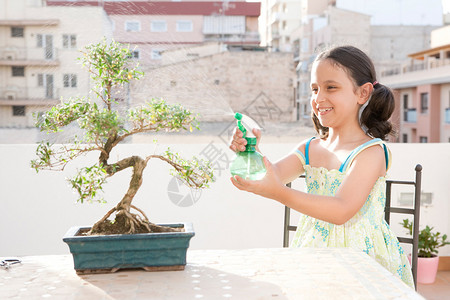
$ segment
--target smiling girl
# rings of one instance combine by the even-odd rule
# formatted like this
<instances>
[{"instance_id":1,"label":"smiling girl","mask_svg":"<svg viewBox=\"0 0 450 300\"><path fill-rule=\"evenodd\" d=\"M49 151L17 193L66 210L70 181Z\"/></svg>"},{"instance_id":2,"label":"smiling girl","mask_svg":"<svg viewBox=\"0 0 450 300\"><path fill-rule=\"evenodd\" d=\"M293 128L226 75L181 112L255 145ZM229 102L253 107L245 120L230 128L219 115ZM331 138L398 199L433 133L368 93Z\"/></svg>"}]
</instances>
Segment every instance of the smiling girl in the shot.
<instances>
[{"instance_id":1,"label":"smiling girl","mask_svg":"<svg viewBox=\"0 0 450 300\"><path fill-rule=\"evenodd\" d=\"M238 189L254 193L277 201L302 213L291 247L352 247L365 252L410 286L414 287L410 265L395 235L384 220L386 174L391 164L391 154L383 140L393 131L389 119L394 109L394 98L390 89L376 81L375 69L371 60L363 51L351 46L343 46L319 53L314 62L311 73L311 102L313 122L318 135L299 144L294 151L279 161L273 164L265 157L267 172L263 180L253 181L234 176L231 181ZM288 188L284 185L304 173L306 177L307 193ZM230 148L234 151L244 151L246 142L240 131L236 129ZM253 130L259 141L261 135L258 130Z\"/></svg>"}]
</instances>

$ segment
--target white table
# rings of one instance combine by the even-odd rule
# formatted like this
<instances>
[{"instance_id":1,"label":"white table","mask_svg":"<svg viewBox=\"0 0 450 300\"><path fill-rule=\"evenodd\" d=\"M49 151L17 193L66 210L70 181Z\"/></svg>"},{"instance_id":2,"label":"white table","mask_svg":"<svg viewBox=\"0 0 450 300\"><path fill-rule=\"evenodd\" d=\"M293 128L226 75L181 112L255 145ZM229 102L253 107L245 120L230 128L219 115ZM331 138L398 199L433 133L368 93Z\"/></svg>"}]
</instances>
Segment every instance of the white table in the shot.
<instances>
[{"instance_id":1,"label":"white table","mask_svg":"<svg viewBox=\"0 0 450 300\"><path fill-rule=\"evenodd\" d=\"M188 250L188 263L184 271L158 272L147 272L139 270L120 271L116 273L77 276L73 268L71 255L43 256L33 256L23 257L21 264L12 265L8 270L0 269L0 299L160 299L327 299L424 299L418 294L364 253L353 249L335 248L315 249L311 248L301 249L274 248L268 249L225 250Z\"/></svg>"}]
</instances>

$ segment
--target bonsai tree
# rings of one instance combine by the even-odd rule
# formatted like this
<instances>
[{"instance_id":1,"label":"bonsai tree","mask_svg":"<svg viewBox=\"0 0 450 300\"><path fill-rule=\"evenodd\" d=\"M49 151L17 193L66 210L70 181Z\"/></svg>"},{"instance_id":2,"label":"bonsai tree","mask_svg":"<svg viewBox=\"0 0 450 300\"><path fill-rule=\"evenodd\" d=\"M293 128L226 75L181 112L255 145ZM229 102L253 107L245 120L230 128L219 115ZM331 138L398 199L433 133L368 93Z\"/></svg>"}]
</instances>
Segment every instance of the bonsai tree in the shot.
<instances>
[{"instance_id":1,"label":"bonsai tree","mask_svg":"<svg viewBox=\"0 0 450 300\"><path fill-rule=\"evenodd\" d=\"M433 233L432 230L435 228L427 226L419 232L418 243L418 257L433 257L437 256L438 252L437 248L443 247L444 246L450 244L447 240L447 235L445 234L441 236L440 232ZM413 227L413 223L409 220L404 218L403 223L399 223L405 228L408 229L409 234L412 235Z\"/></svg>"},{"instance_id":2,"label":"bonsai tree","mask_svg":"<svg viewBox=\"0 0 450 300\"><path fill-rule=\"evenodd\" d=\"M105 202L101 196L102 188L108 178L128 168L132 168L132 174L128 189L119 203L108 211L99 221L94 224L88 234L136 233L178 230L173 228L162 228L150 222L144 212L131 204L143 181L143 172L150 159L156 158L166 162L173 167L172 174L191 188L205 188L214 179L211 164L194 157L187 161L169 149L160 154L154 154L143 157L135 155L112 162L109 154L117 145L132 135L145 132L174 131L199 129L196 115L179 105L170 105L161 99L152 99L139 106L128 109L124 114L119 102L116 98L132 80L139 80L143 75L131 58L130 48L113 41L109 43L104 40L97 44L88 45L82 52L81 62L88 70L95 84L88 98L82 97L71 98L53 107L38 118L36 125L40 130L49 133L55 133L74 123L81 135L72 137L58 146L43 140L36 149L37 158L30 163L37 172L42 169L63 170L68 163L80 156L95 151L99 153L98 160L91 165L79 169L77 174L69 180L70 184L77 193L79 202L92 201ZM114 213L115 220L108 219Z\"/></svg>"}]
</instances>

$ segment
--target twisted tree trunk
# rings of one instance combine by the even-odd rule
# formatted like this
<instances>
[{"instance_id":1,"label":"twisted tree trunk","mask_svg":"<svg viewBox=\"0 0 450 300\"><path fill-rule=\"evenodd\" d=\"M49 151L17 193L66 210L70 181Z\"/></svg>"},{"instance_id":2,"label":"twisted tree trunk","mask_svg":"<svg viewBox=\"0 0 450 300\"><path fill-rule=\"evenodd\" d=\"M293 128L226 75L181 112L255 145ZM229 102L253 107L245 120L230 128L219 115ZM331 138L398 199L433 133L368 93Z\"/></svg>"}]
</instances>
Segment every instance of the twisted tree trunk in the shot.
<instances>
[{"instance_id":1,"label":"twisted tree trunk","mask_svg":"<svg viewBox=\"0 0 450 300\"><path fill-rule=\"evenodd\" d=\"M112 165L108 165L106 169L108 174L112 175L113 174L129 167L133 167L133 172L128 189L122 200L101 219L95 223L88 234L128 234L139 233L158 232L181 231L177 228L171 228L157 225L149 222L148 218L143 211L132 205L132 201L143 182L143 171L147 165L148 159L145 160L138 156L133 156L122 160ZM115 211L116 217L114 222L109 221L108 219ZM131 212L131 208L136 210L142 215L136 214Z\"/></svg>"}]
</instances>

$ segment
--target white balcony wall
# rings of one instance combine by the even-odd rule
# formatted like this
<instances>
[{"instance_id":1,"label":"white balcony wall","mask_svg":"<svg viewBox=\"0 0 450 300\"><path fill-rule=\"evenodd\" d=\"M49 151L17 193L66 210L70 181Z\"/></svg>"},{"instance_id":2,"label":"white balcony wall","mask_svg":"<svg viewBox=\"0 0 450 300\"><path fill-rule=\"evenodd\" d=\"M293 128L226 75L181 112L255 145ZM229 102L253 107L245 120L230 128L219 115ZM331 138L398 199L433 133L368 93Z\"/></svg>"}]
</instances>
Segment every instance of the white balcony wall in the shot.
<instances>
[{"instance_id":1,"label":"white balcony wall","mask_svg":"<svg viewBox=\"0 0 450 300\"><path fill-rule=\"evenodd\" d=\"M63 172L44 171L38 174L30 168L30 160L34 158L35 145L0 145L0 197L2 205L2 216L0 220L0 256L44 255L49 254L68 254L68 248L62 241L63 236L71 225L91 225L119 201L127 187L130 176L129 170L114 176L105 187L107 204L75 204L76 196L69 187L65 179L76 171L76 167L83 167L83 162L96 160L96 156L88 156L76 161ZM226 161L234 156L223 142L205 143L194 144L175 144L170 147L188 157L195 155L204 159L203 154L208 145L215 145L223 160L215 161L224 169L217 173L217 182L213 183L210 189L204 190L195 204L187 207L178 206L171 202L169 193L172 177L168 174L169 166L157 160L151 160L146 170L142 187L135 199L134 204L144 210L152 222L166 222L189 221L193 222L196 234L191 243L191 249L234 249L282 246L283 206L275 201L237 190L230 182L229 171L226 167ZM421 162L423 168L422 192L432 193L432 203L422 207L420 224L433 226L440 232L450 234L450 168L450 144L389 144L393 154L393 163L389 178L412 180L414 176L414 165ZM130 144L121 146L110 155L114 159L134 154L143 156L154 152L154 144ZM263 143L260 148L273 161L281 157L292 149L296 144L280 143ZM398 233L404 232L398 224L402 217L392 219L392 228ZM450 255L450 245L440 249L440 255ZM393 193L394 204L402 191L395 189ZM178 193L183 196L189 193L188 189L181 188ZM158 149L165 149L165 145L161 144Z\"/></svg>"},{"instance_id":2,"label":"white balcony wall","mask_svg":"<svg viewBox=\"0 0 450 300\"><path fill-rule=\"evenodd\" d=\"M203 20L203 34L244 34L246 30L246 23L245 16L205 16Z\"/></svg>"}]
</instances>

